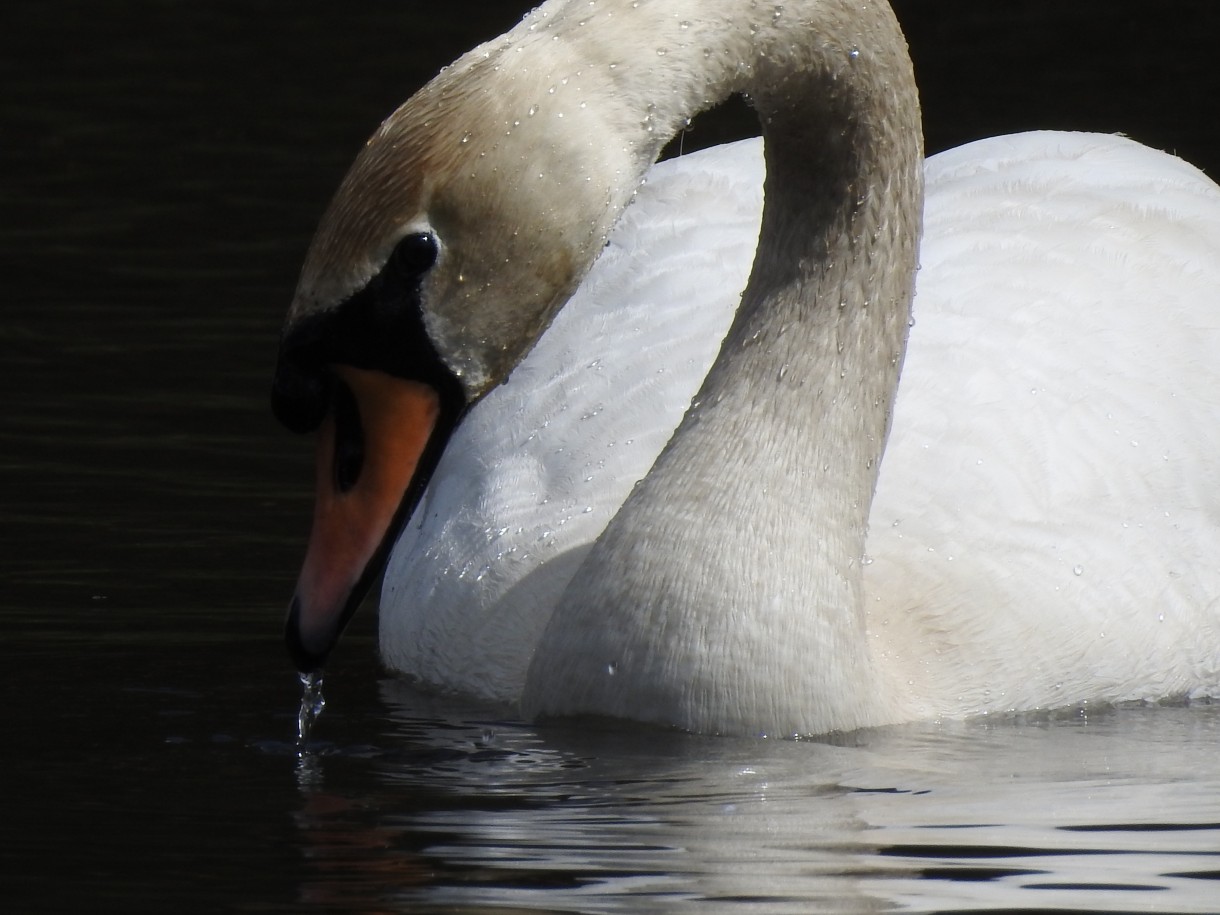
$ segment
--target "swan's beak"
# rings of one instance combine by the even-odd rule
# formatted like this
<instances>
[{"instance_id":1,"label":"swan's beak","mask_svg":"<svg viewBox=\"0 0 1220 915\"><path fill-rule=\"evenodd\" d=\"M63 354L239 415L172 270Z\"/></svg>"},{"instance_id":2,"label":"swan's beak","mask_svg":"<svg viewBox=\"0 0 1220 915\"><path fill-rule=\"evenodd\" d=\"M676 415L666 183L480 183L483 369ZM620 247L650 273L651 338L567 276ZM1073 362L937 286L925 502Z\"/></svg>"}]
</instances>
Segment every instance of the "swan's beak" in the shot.
<instances>
[{"instance_id":1,"label":"swan's beak","mask_svg":"<svg viewBox=\"0 0 1220 915\"><path fill-rule=\"evenodd\" d=\"M421 487L412 486L427 458L441 412L440 394L430 385L368 369L334 365L335 397L318 433L315 515L306 554L286 622L286 642L297 668L306 673L321 666L368 589L394 539L402 516L410 509L408 493Z\"/></svg>"}]
</instances>

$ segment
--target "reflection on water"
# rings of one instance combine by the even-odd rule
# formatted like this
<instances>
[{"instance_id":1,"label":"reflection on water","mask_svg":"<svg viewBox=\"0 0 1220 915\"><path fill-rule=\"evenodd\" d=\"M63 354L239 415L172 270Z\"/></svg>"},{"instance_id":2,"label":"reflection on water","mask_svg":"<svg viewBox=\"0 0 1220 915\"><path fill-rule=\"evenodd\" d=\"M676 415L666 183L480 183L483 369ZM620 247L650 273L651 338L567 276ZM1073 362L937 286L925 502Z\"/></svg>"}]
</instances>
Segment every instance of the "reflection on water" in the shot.
<instances>
[{"instance_id":1,"label":"reflection on water","mask_svg":"<svg viewBox=\"0 0 1220 915\"><path fill-rule=\"evenodd\" d=\"M858 912L906 907L947 911L994 908L1213 911L1220 889L1220 779L1213 762L1220 721L1214 708L1132 709L1031 721L886 729L839 742L765 742L706 739L624 727L535 729L511 721L471 718L469 709L423 699L397 682L385 681L381 697L390 713L379 747L328 748L301 769L302 808L297 820L311 865L308 897L408 911L446 911L497 905L529 911L625 912L663 910L694 900L697 911Z\"/></svg>"},{"instance_id":2,"label":"reflection on water","mask_svg":"<svg viewBox=\"0 0 1220 915\"><path fill-rule=\"evenodd\" d=\"M514 21L529 3L471 0L453 12L409 1L342 7L313 0L205 4L12 0L4 7L10 51L0 57L6 142L0 145L0 239L4 256L5 409L0 414L0 584L4 816L0 818L0 868L5 911L295 912L648 911L837 911L1025 908L1209 912L1220 894L1219 708L1137 709L1070 719L892 729L834 742L719 741L611 725L530 728L502 712L424 698L376 675L372 613L359 614L327 674L327 706L303 755L296 746L300 691L277 632L308 527L311 448L275 428L266 405L278 329L310 231L353 153L374 123L443 62ZM907 0L897 6L911 33L934 147L1003 129L1073 125L1116 130L1183 152L1220 175L1220 122L1192 114L1192 99L1216 97L1210 51L1220 6L1171 0L1165 20L1131 0L1005 3ZM1036 65L1023 71L1000 42L1011 36ZM1008 104L1023 92L1030 101L1019 117ZM698 125L686 148L712 135ZM1142 41L1176 53L1145 55ZM1083 62L1086 46L1111 55Z\"/></svg>"}]
</instances>

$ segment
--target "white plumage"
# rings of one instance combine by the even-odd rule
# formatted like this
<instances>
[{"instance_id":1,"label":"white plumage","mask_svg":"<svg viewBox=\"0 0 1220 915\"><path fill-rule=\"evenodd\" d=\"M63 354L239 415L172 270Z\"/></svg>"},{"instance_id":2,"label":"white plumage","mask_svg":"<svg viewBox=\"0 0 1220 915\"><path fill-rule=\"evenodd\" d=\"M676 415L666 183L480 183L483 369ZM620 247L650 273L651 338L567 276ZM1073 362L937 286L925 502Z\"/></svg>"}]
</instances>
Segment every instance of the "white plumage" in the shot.
<instances>
[{"instance_id":1,"label":"white plumage","mask_svg":"<svg viewBox=\"0 0 1220 915\"><path fill-rule=\"evenodd\" d=\"M1086 134L1032 133L983 141L930 158L915 319L863 561L873 650L908 693L899 704L903 716L965 715L1093 701L1214 693L1220 685L1220 377L1220 190L1189 164L1121 138ZM578 562L669 437L714 358L748 274L758 233L763 171L760 141L747 141L656 165L584 285L510 379L481 403L457 432L419 510L394 549L382 597L382 648L387 664L437 686L504 701L518 700L533 650ZM877 689L843 670L844 689Z\"/></svg>"},{"instance_id":2,"label":"white plumage","mask_svg":"<svg viewBox=\"0 0 1220 915\"><path fill-rule=\"evenodd\" d=\"M302 426L328 407L309 398L348 388L322 432L318 515L286 632L304 670L322 663L367 579L427 440L453 428L437 392L456 389L476 407L455 432L421 505L400 535L387 569L382 605L382 652L390 667L439 688L518 704L526 715L602 713L710 732L805 734L931 717L1220 694L1220 368L1220 189L1191 166L1121 138L1044 132L984 141L931 159L924 180L916 86L903 39L888 4L866 0L793 0L780 6L694 0L550 0L508 33L468 53L392 114L360 153L317 232L289 315L278 387L285 414ZM761 118L767 166L765 210L762 143L743 143L648 168L662 143L692 115L734 92L748 93Z\"/></svg>"}]
</instances>

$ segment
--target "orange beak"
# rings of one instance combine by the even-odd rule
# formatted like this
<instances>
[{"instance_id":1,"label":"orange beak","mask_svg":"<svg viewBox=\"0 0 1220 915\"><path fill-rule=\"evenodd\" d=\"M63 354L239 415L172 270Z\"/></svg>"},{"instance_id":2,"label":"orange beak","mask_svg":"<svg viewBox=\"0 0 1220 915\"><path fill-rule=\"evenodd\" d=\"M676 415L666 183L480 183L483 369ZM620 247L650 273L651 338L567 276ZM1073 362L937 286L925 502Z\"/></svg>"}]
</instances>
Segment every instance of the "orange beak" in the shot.
<instances>
[{"instance_id":1,"label":"orange beak","mask_svg":"<svg viewBox=\"0 0 1220 915\"><path fill-rule=\"evenodd\" d=\"M286 640L298 669L308 672L321 666L376 575L396 533L401 514L407 510L408 496L433 436L441 410L438 391L425 383L397 378L383 372L340 365L331 367L337 380L335 401L319 429L315 509L308 547L286 623Z\"/></svg>"}]
</instances>

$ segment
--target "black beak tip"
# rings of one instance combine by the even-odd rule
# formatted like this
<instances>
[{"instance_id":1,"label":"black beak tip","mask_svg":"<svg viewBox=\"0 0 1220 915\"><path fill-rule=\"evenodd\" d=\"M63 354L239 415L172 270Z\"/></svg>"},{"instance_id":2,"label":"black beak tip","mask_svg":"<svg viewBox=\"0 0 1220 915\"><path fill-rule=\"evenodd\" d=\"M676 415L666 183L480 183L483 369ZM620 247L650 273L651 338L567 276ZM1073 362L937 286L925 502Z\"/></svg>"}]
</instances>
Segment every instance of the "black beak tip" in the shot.
<instances>
[{"instance_id":1,"label":"black beak tip","mask_svg":"<svg viewBox=\"0 0 1220 915\"><path fill-rule=\"evenodd\" d=\"M323 666L329 653L329 648L319 652L307 646L303 640L300 622L300 597L294 596L289 608L285 624L285 641L288 652L298 671L304 674L316 672Z\"/></svg>"}]
</instances>

